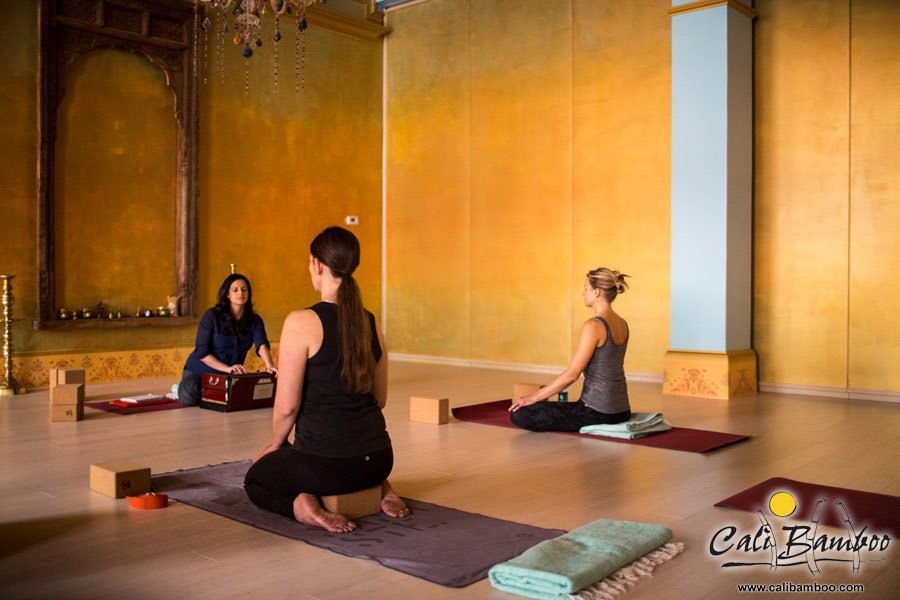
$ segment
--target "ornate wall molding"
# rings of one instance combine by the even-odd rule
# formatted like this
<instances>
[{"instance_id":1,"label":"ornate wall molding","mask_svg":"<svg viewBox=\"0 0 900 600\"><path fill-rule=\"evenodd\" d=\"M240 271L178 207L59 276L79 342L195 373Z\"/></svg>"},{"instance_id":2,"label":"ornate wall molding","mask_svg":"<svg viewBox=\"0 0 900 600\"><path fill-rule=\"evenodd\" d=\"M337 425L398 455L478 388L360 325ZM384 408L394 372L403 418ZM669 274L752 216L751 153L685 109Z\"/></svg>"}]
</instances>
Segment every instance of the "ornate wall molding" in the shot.
<instances>
[{"instance_id":1,"label":"ornate wall molding","mask_svg":"<svg viewBox=\"0 0 900 600\"><path fill-rule=\"evenodd\" d=\"M42 329L42 323L52 320L55 307L55 258L54 222L55 166L58 108L65 93L65 74L82 56L98 48L111 47L125 49L143 56L162 70L175 98L176 144L176 249L175 253L177 293L181 298L180 314L194 317L197 279L198 130L198 96L195 49L190 46L197 18L193 4L187 0L41 0L39 10L39 57L38 128L39 140L37 186L39 317L34 326Z\"/></svg>"}]
</instances>

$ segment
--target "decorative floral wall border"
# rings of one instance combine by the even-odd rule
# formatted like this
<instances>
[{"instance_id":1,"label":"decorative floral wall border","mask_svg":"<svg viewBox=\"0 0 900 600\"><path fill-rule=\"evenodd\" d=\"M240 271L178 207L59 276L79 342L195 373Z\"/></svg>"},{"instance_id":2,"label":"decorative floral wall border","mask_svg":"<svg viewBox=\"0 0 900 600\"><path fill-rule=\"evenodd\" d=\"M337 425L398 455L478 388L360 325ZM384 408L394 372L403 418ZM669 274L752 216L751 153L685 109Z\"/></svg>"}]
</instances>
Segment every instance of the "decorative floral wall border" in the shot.
<instances>
[{"instance_id":1,"label":"decorative floral wall border","mask_svg":"<svg viewBox=\"0 0 900 600\"><path fill-rule=\"evenodd\" d=\"M59 367L71 367L85 369L86 382L94 383L165 377L180 377L185 362L193 347L179 347L168 349L133 350L87 353L72 353L13 357L13 376L18 385L27 389L41 388L49 386L49 369ZM251 350L245 363L249 371L263 370L264 366L262 360ZM272 353L277 365L278 344L272 344Z\"/></svg>"}]
</instances>

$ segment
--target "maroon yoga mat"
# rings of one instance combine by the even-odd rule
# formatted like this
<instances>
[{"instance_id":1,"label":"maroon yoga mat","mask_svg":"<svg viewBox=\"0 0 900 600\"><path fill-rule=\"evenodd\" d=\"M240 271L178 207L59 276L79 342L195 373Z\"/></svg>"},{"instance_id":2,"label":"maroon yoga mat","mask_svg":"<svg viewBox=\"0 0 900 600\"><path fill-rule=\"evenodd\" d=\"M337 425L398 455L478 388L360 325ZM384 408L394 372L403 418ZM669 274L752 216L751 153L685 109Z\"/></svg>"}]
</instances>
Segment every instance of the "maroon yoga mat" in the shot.
<instances>
[{"instance_id":1,"label":"maroon yoga mat","mask_svg":"<svg viewBox=\"0 0 900 600\"><path fill-rule=\"evenodd\" d=\"M125 415L139 413L150 412L183 408L183 406L178 400L169 400L168 402L159 404L139 405L124 407L111 404L111 401L89 402L84 403L86 407L113 413Z\"/></svg>"},{"instance_id":2,"label":"maroon yoga mat","mask_svg":"<svg viewBox=\"0 0 900 600\"><path fill-rule=\"evenodd\" d=\"M819 523L835 527L844 527L843 516L836 502L841 502L857 533L866 524L870 533L889 533L900 536L900 497L808 483L784 478L771 478L719 502L715 506L728 507L750 512L754 512L759 509L768 514L768 505L770 497L777 492L790 492L797 502L797 509L789 518L801 521L809 521L813 516L818 500L825 500Z\"/></svg>"},{"instance_id":3,"label":"maroon yoga mat","mask_svg":"<svg viewBox=\"0 0 900 600\"><path fill-rule=\"evenodd\" d=\"M683 451L702 453L748 439L750 436L686 428L674 427L671 430L636 439L626 439L573 432L552 432L598 440ZM452 408L453 416L462 421L513 428L517 428L510 420L508 410L512 400L502 400L488 403Z\"/></svg>"}]
</instances>

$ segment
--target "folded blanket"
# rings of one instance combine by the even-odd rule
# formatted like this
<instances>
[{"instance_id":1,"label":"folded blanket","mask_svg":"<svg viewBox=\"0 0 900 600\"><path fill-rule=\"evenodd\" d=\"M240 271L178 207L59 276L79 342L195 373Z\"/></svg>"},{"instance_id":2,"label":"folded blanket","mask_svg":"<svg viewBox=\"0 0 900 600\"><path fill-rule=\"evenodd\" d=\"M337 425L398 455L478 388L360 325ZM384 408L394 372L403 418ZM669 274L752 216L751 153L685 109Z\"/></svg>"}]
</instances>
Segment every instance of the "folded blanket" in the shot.
<instances>
[{"instance_id":1,"label":"folded blanket","mask_svg":"<svg viewBox=\"0 0 900 600\"><path fill-rule=\"evenodd\" d=\"M656 412L654 413L633 413L631 420L616 424L599 424L582 427L579 432L583 433L628 439L636 439L650 434L668 430L672 428L664 419L662 413Z\"/></svg>"},{"instance_id":2,"label":"folded blanket","mask_svg":"<svg viewBox=\"0 0 900 600\"><path fill-rule=\"evenodd\" d=\"M499 590L539 599L562 599L601 580L610 574L670 540L672 533L668 528L659 525L602 519L584 526L556 538L542 542L509 561L496 565L489 570L489 577L492 585Z\"/></svg>"},{"instance_id":3,"label":"folded blanket","mask_svg":"<svg viewBox=\"0 0 900 600\"><path fill-rule=\"evenodd\" d=\"M651 427L638 431L628 431L609 429L610 425L593 425L582 427L578 433L588 434L625 439L636 439L648 436L657 433L668 431L673 428L668 423L663 422Z\"/></svg>"}]
</instances>

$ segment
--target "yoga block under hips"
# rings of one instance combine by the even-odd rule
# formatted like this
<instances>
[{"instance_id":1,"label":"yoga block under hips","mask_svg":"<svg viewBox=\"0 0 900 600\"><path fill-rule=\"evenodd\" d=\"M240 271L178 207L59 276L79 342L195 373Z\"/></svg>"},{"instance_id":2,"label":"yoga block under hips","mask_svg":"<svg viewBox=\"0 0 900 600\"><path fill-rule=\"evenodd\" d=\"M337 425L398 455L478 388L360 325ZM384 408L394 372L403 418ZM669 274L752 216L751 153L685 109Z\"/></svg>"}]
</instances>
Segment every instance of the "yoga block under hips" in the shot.
<instances>
[{"instance_id":1,"label":"yoga block under hips","mask_svg":"<svg viewBox=\"0 0 900 600\"><path fill-rule=\"evenodd\" d=\"M445 424L449 422L449 399L445 398L431 398L411 396L409 418L412 421L433 424Z\"/></svg>"},{"instance_id":2,"label":"yoga block under hips","mask_svg":"<svg viewBox=\"0 0 900 600\"><path fill-rule=\"evenodd\" d=\"M348 494L321 497L321 502L325 509L331 512L341 514L350 519L358 518L379 513L381 509L381 486L371 488Z\"/></svg>"},{"instance_id":3,"label":"yoga block under hips","mask_svg":"<svg viewBox=\"0 0 900 600\"><path fill-rule=\"evenodd\" d=\"M149 467L130 461L116 461L106 463L92 464L90 468L90 487L95 491L114 498L143 494L150 491L151 471Z\"/></svg>"},{"instance_id":4,"label":"yoga block under hips","mask_svg":"<svg viewBox=\"0 0 900 600\"><path fill-rule=\"evenodd\" d=\"M83 420L84 415L84 405L79 403L80 404L68 404L58 405L52 404L50 407L50 422L71 422Z\"/></svg>"}]
</instances>

